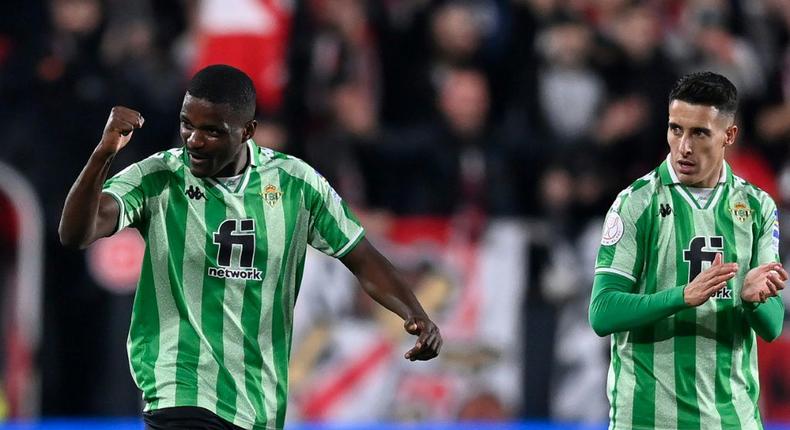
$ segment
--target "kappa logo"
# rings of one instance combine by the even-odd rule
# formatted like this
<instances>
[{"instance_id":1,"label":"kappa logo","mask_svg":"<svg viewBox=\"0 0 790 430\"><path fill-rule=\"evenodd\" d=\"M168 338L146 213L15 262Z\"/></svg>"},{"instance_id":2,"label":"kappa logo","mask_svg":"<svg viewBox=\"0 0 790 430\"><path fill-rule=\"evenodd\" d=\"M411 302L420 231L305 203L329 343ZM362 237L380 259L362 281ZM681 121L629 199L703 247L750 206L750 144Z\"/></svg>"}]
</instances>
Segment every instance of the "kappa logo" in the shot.
<instances>
[{"instance_id":1,"label":"kappa logo","mask_svg":"<svg viewBox=\"0 0 790 430\"><path fill-rule=\"evenodd\" d=\"M662 218L664 218L672 214L672 209L671 207L668 203L666 204L661 203L660 206L659 212Z\"/></svg>"},{"instance_id":2,"label":"kappa logo","mask_svg":"<svg viewBox=\"0 0 790 430\"><path fill-rule=\"evenodd\" d=\"M199 200L203 198L205 198L205 194L200 190L200 188L190 185L185 194L187 196L191 199L194 200Z\"/></svg>"}]
</instances>

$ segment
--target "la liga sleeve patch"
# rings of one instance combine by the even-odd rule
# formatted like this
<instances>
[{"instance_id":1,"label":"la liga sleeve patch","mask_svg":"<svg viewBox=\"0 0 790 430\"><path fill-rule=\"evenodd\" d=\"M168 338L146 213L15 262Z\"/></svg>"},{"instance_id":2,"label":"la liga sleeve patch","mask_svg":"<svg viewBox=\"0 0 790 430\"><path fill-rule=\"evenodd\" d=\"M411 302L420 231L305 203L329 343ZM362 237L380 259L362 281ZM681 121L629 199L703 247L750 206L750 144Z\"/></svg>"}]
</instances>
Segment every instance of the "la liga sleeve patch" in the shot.
<instances>
[{"instance_id":1,"label":"la liga sleeve patch","mask_svg":"<svg viewBox=\"0 0 790 430\"><path fill-rule=\"evenodd\" d=\"M622 238L624 231L624 227L622 219L617 212L611 211L607 216L605 220L602 234L601 245L608 246L615 245Z\"/></svg>"}]
</instances>

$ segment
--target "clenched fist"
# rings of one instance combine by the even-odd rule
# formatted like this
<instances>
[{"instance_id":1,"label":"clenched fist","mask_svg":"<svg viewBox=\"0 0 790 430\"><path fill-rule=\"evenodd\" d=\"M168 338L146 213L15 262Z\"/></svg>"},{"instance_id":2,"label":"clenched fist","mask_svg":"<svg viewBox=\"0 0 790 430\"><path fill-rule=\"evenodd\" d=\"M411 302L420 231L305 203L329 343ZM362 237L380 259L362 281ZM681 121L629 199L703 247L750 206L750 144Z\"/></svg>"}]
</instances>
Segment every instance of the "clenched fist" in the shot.
<instances>
[{"instance_id":1,"label":"clenched fist","mask_svg":"<svg viewBox=\"0 0 790 430\"><path fill-rule=\"evenodd\" d=\"M144 120L141 114L134 110L121 106L115 106L112 109L107 122L105 126L99 146L103 149L114 155L129 143L134 130L142 127Z\"/></svg>"}]
</instances>

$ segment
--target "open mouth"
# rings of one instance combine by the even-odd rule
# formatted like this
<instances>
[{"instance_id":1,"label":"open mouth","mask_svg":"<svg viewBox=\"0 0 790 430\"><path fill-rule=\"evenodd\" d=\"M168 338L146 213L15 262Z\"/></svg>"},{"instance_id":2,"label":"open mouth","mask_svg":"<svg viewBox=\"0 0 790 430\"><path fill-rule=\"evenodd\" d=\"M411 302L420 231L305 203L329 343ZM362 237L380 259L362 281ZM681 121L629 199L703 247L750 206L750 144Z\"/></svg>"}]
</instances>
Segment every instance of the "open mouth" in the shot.
<instances>
[{"instance_id":1,"label":"open mouth","mask_svg":"<svg viewBox=\"0 0 790 430\"><path fill-rule=\"evenodd\" d=\"M680 173L687 174L689 174L693 172L696 165L697 164L693 162L688 160L678 160L677 162L679 169Z\"/></svg>"},{"instance_id":2,"label":"open mouth","mask_svg":"<svg viewBox=\"0 0 790 430\"><path fill-rule=\"evenodd\" d=\"M211 158L205 155L192 152L189 152L190 161L194 163L201 164L206 163Z\"/></svg>"}]
</instances>

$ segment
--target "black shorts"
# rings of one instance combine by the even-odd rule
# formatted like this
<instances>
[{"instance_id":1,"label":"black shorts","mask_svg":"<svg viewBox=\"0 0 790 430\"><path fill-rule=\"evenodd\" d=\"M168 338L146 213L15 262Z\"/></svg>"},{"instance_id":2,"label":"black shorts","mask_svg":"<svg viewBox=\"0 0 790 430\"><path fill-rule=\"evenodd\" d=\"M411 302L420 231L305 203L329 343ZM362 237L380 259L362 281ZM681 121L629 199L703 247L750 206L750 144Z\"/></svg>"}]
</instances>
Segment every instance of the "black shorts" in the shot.
<instances>
[{"instance_id":1,"label":"black shorts","mask_svg":"<svg viewBox=\"0 0 790 430\"><path fill-rule=\"evenodd\" d=\"M203 408L187 406L164 408L142 413L145 426L145 430L243 430L213 413Z\"/></svg>"}]
</instances>

